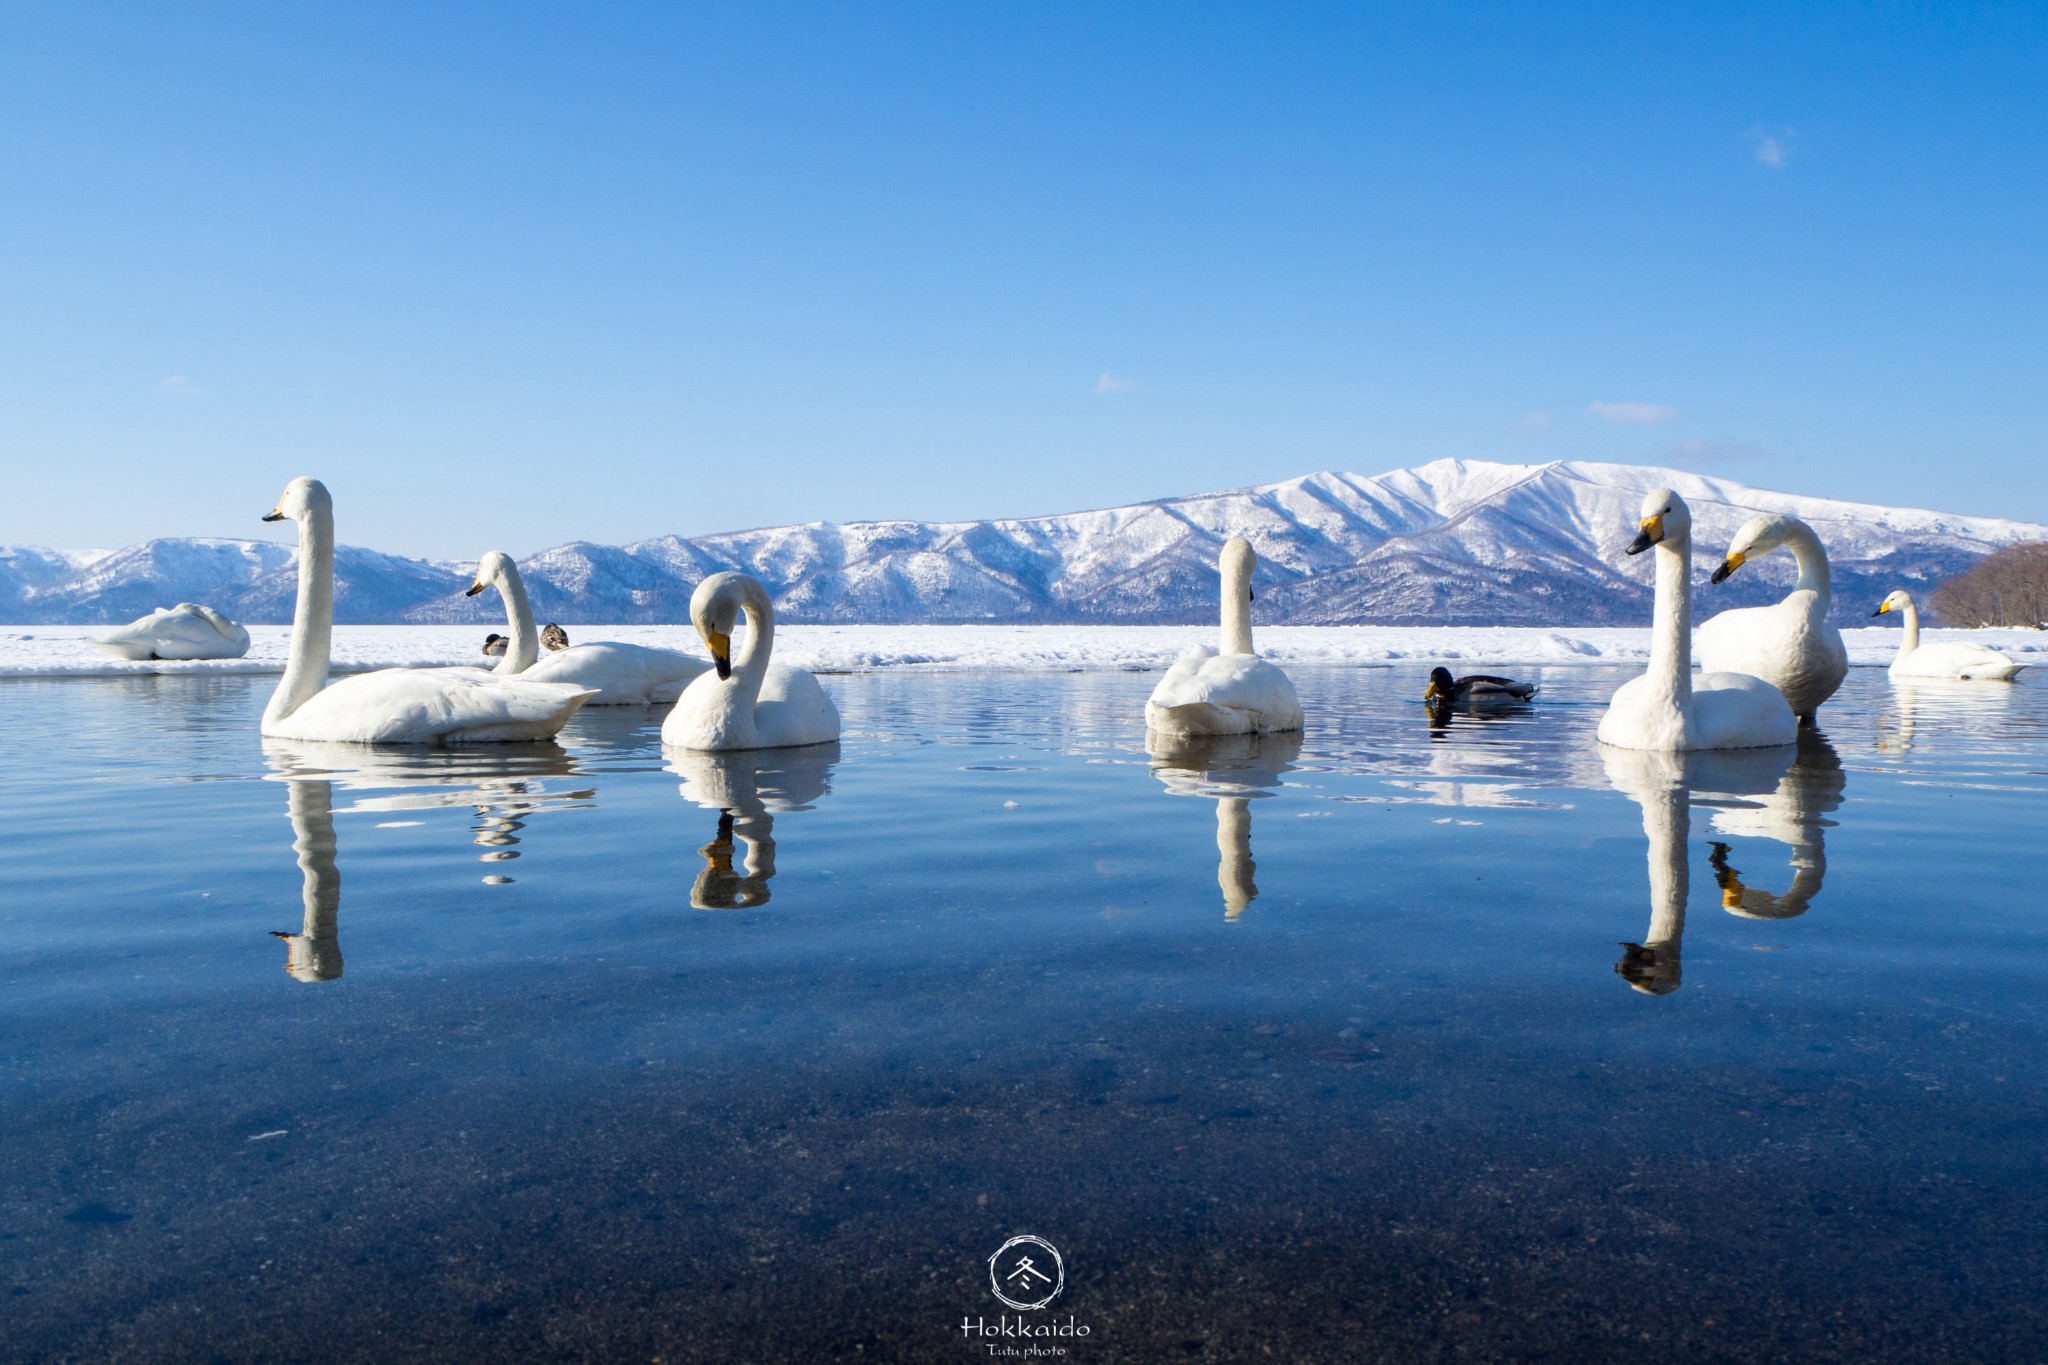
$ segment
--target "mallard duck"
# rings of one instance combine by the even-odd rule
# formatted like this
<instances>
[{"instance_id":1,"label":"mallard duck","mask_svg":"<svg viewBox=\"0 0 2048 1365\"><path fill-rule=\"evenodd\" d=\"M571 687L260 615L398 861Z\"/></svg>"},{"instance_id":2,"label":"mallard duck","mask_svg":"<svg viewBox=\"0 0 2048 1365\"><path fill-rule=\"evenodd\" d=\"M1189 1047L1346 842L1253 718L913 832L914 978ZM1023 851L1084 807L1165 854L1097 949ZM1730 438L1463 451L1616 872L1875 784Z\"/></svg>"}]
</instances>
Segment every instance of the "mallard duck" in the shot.
<instances>
[{"instance_id":1,"label":"mallard duck","mask_svg":"<svg viewBox=\"0 0 2048 1365\"><path fill-rule=\"evenodd\" d=\"M1424 696L1426 701L1455 705L1522 702L1531 699L1539 690L1537 685L1491 675L1470 675L1454 679L1448 669L1440 666L1432 670Z\"/></svg>"},{"instance_id":2,"label":"mallard duck","mask_svg":"<svg viewBox=\"0 0 2048 1365\"><path fill-rule=\"evenodd\" d=\"M540 631L540 642L545 649L552 651L559 651L567 649L570 643L566 631L559 624L549 623Z\"/></svg>"},{"instance_id":3,"label":"mallard duck","mask_svg":"<svg viewBox=\"0 0 2048 1365\"><path fill-rule=\"evenodd\" d=\"M482 646L482 652L486 657L501 658L505 656L509 643L508 637L497 633L489 633Z\"/></svg>"}]
</instances>

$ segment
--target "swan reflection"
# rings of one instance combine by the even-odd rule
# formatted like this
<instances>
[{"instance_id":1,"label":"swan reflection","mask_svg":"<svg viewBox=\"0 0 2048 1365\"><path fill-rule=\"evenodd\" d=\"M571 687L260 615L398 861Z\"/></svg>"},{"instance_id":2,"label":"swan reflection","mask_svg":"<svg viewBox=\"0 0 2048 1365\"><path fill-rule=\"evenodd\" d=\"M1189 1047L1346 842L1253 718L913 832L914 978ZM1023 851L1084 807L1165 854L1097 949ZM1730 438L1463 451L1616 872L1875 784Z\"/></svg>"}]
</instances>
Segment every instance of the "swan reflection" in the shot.
<instances>
[{"instance_id":1,"label":"swan reflection","mask_svg":"<svg viewBox=\"0 0 2048 1365\"><path fill-rule=\"evenodd\" d=\"M577 773L571 755L552 742L450 750L425 750L266 739L263 748L270 779L285 782L295 855L302 874L303 923L299 932L272 931L288 948L287 972L301 982L332 981L344 973L338 930L341 888L335 814L386 813L469 807L476 813L471 835L481 861L494 863L518 858L519 835L536 811L588 805L596 795L594 788L551 791L548 779ZM353 793L349 803L337 810L334 803L337 787ZM482 879L489 884L510 884L510 877L495 874Z\"/></svg>"},{"instance_id":2,"label":"swan reflection","mask_svg":"<svg viewBox=\"0 0 2048 1365\"><path fill-rule=\"evenodd\" d=\"M706 861L691 887L690 904L695 908L709 910L756 908L771 900L770 882L776 874L774 814L806 810L830 791L831 772L841 753L838 742L803 747L712 752L670 749L666 754L668 768L685 779L679 789L686 800L719 813L713 839L697 851Z\"/></svg>"},{"instance_id":3,"label":"swan reflection","mask_svg":"<svg viewBox=\"0 0 2048 1365\"><path fill-rule=\"evenodd\" d=\"M1879 703L1876 748L1885 753L1904 754L1915 748L1916 728L1923 721L1937 726L1946 720L1952 729L1981 733L1994 728L2012 712L2014 687L1956 680L1889 680L1889 695Z\"/></svg>"},{"instance_id":4,"label":"swan reflection","mask_svg":"<svg viewBox=\"0 0 2048 1365\"><path fill-rule=\"evenodd\" d=\"M1670 752L1625 750L1603 745L1600 751L1609 783L1641 806L1650 885L1650 922L1641 943L1625 943L1615 970L1633 989L1658 996L1678 990L1682 980L1681 954L1689 887L1689 841L1692 805L1711 809L1714 831L1728 836L1765 838L1791 846L1792 884L1783 894L1749 886L1733 863L1728 844L1715 840L1711 858L1724 909L1746 918L1783 919L1802 914L1820 890L1826 867L1823 830L1835 822L1825 818L1842 804L1845 780L1838 756L1825 739L1808 731L1795 752L1787 748Z\"/></svg>"},{"instance_id":5,"label":"swan reflection","mask_svg":"<svg viewBox=\"0 0 2048 1365\"><path fill-rule=\"evenodd\" d=\"M1302 750L1302 734L1294 732L1226 736L1174 738L1148 731L1147 741L1153 772L1171 794L1216 799L1218 866L1217 879L1228 921L1236 922L1258 894L1250 842L1250 800L1271 795Z\"/></svg>"},{"instance_id":6,"label":"swan reflection","mask_svg":"<svg viewBox=\"0 0 2048 1365\"><path fill-rule=\"evenodd\" d=\"M337 845L332 809L333 782L310 779L288 783L288 812L294 833L293 848L302 876L303 917L300 932L272 931L273 936L284 941L289 952L285 970L301 983L333 980L343 975L343 962L338 936L340 877L336 861Z\"/></svg>"}]
</instances>

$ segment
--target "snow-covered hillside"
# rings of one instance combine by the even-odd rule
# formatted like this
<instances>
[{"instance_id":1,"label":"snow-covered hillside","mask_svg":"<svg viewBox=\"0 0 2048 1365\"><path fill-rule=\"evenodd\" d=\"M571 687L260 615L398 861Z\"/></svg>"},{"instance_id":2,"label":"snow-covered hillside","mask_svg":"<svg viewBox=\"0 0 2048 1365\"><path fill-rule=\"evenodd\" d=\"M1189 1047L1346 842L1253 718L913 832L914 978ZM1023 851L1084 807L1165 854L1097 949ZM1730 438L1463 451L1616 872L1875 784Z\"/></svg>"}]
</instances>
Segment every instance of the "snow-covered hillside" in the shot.
<instances>
[{"instance_id":1,"label":"snow-covered hillside","mask_svg":"<svg viewBox=\"0 0 2048 1365\"><path fill-rule=\"evenodd\" d=\"M539 615L568 622L680 622L693 586L707 572L738 567L765 581L787 620L815 622L1177 623L1213 618L1217 551L1228 535L1247 535L1260 552L1257 617L1261 622L1303 624L1630 626L1648 620L1648 564L1623 555L1643 495L1660 484L1676 488L1693 507L1702 579L1741 522L1758 511L1788 511L1812 523L1832 553L1840 620L1856 622L1893 586L1922 592L2003 544L2048 539L2048 526L1778 494L1670 469L1573 462L1528 466L1447 460L1373 477L1321 472L1276 484L1046 518L950 523L817 523L683 539L672 535L621 547L572 542L521 561ZM293 580L290 550L271 543L182 538L78 557L31 550L0 551L0 618L22 623L122 621L176 600L204 601L251 623L289 619ZM496 617L495 599L463 599L466 569L345 547L338 553L337 619L346 622L484 622ZM1703 612L1768 600L1792 580L1792 561L1782 555L1759 561L1721 588L1700 587Z\"/></svg>"}]
</instances>

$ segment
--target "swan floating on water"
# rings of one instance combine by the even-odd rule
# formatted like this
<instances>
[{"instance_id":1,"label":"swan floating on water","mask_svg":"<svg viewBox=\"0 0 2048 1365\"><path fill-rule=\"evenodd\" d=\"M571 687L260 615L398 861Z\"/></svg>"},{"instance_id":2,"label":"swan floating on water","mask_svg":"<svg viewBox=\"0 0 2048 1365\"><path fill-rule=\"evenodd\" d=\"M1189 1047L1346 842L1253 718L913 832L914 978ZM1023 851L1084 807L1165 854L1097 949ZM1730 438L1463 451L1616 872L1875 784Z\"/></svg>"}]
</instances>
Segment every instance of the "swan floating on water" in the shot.
<instances>
[{"instance_id":1,"label":"swan floating on water","mask_svg":"<svg viewBox=\"0 0 2048 1365\"><path fill-rule=\"evenodd\" d=\"M319 480L295 478L265 521L297 520L299 533L297 598L286 670L262 718L261 734L272 738L370 743L425 744L522 741L553 737L592 694L591 690L552 684L468 676L469 670L393 668L364 673L327 684L332 633L334 537L331 496Z\"/></svg>"},{"instance_id":2,"label":"swan floating on water","mask_svg":"<svg viewBox=\"0 0 2048 1365\"><path fill-rule=\"evenodd\" d=\"M1624 684L1614 695L1597 731L1600 742L1622 748L1658 751L1680 751L1789 745L1796 741L1799 723L1777 687L1759 678L1741 673L1706 673L1694 678L1690 661L1690 509L1674 491L1659 488L1642 503L1638 534L1625 551L1631 555L1656 549L1656 587L1650 660L1645 674Z\"/></svg>"},{"instance_id":3,"label":"swan floating on water","mask_svg":"<svg viewBox=\"0 0 2048 1365\"><path fill-rule=\"evenodd\" d=\"M1250 583L1257 559L1249 542L1234 537L1225 544L1220 557L1222 646L1196 646L1187 651L1169 668L1146 705L1147 729L1169 738L1293 731L1303 727L1303 714L1292 682L1279 667L1253 654L1250 609L1252 594Z\"/></svg>"},{"instance_id":4,"label":"swan floating on water","mask_svg":"<svg viewBox=\"0 0 2048 1365\"><path fill-rule=\"evenodd\" d=\"M1891 592L1872 614L1877 617L1897 610L1904 615L1900 650L1888 670L1890 677L1982 681L2009 681L2025 667L1999 651L1971 642L1946 641L1921 645L1918 613L1913 598L1902 589Z\"/></svg>"},{"instance_id":5,"label":"swan floating on water","mask_svg":"<svg viewBox=\"0 0 2048 1365\"><path fill-rule=\"evenodd\" d=\"M1720 584L1747 562L1782 548L1789 549L1798 563L1798 578L1790 592L1777 604L1723 611L1701 625L1694 643L1702 668L1711 672L1746 673L1776 685L1800 721L1812 725L1818 707L1836 692L1848 674L1848 656L1840 631L1826 620L1831 604L1831 578L1826 552L1812 528L1797 517L1761 514L1745 523L1735 535L1722 565L1713 572L1710 582Z\"/></svg>"},{"instance_id":6,"label":"swan floating on water","mask_svg":"<svg viewBox=\"0 0 2048 1365\"><path fill-rule=\"evenodd\" d=\"M774 606L765 588L756 579L740 573L722 572L704 579L694 591L690 606L691 620L711 652L715 671L700 674L683 692L662 725L663 746L712 752L825 744L840 737L840 717L816 679L808 671L770 662L774 631ZM749 633L735 659L730 638L741 614L745 614Z\"/></svg>"},{"instance_id":7,"label":"swan floating on water","mask_svg":"<svg viewBox=\"0 0 2048 1365\"><path fill-rule=\"evenodd\" d=\"M520 681L564 684L596 690L585 704L592 706L666 704L676 700L690 681L709 670L709 662L680 651L603 641L569 648L563 628L552 623L536 634L533 611L514 559L500 550L482 556L474 582L464 595L473 596L495 586L507 608L509 643L495 671L498 677L516 676ZM552 651L541 658L540 644Z\"/></svg>"},{"instance_id":8,"label":"swan floating on water","mask_svg":"<svg viewBox=\"0 0 2048 1365\"><path fill-rule=\"evenodd\" d=\"M115 656L135 660L198 660L242 658L251 646L247 629L208 606L188 602L157 610L90 642Z\"/></svg>"}]
</instances>

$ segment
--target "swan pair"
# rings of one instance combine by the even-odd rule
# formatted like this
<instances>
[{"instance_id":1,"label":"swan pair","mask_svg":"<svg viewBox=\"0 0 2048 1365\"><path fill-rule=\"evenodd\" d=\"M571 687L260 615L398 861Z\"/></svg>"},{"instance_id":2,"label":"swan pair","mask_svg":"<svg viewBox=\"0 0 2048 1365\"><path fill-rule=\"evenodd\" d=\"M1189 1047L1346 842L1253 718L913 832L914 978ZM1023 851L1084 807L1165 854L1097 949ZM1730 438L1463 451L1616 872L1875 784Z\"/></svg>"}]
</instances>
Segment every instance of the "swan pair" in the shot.
<instances>
[{"instance_id":1,"label":"swan pair","mask_svg":"<svg viewBox=\"0 0 2048 1365\"><path fill-rule=\"evenodd\" d=\"M494 676L521 678L528 681L562 683L596 690L586 705L642 705L674 702L689 682L709 668L705 661L679 651L609 641L570 647L565 642L540 658L540 646L544 641L515 561L502 551L484 554L466 596L474 596L495 587L507 610L509 637L493 671Z\"/></svg>"},{"instance_id":2,"label":"swan pair","mask_svg":"<svg viewBox=\"0 0 2048 1365\"><path fill-rule=\"evenodd\" d=\"M429 744L524 741L551 738L601 689L547 678L547 666L580 651L567 649L536 666L530 607L514 570L499 587L513 618L514 640L498 669L385 669L328 682L333 619L335 545L331 496L318 479L295 478L265 521L294 520L298 526L298 590L286 671L264 713L260 732L271 738L359 743ZM773 607L761 585L742 574L721 573L700 582L691 602L692 621L711 649L716 672L704 669L682 692L663 727L663 743L690 749L738 749L821 743L839 736L838 715L810 674L768 662L773 633ZM626 668L612 652L637 646L592 646L595 677L607 667ZM730 636L743 612L751 628L735 665ZM526 644L520 643L522 613Z\"/></svg>"}]
</instances>

